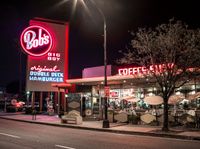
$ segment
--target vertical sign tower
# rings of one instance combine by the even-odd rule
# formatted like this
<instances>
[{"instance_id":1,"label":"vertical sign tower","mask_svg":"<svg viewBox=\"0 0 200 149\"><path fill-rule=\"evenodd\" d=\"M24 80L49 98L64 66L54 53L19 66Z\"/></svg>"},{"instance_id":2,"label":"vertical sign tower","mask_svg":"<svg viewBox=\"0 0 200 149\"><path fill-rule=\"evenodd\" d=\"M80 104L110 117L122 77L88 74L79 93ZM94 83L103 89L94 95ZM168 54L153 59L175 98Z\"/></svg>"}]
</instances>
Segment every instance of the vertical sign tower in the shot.
<instances>
[{"instance_id":1,"label":"vertical sign tower","mask_svg":"<svg viewBox=\"0 0 200 149\"><path fill-rule=\"evenodd\" d=\"M51 86L52 83L64 83L68 76L68 53L69 31L69 25L68 23L38 18L29 21L30 26L23 31L20 39L22 48L28 55L27 63L26 88L27 91L41 91L50 92L57 91L57 88Z\"/></svg>"}]
</instances>

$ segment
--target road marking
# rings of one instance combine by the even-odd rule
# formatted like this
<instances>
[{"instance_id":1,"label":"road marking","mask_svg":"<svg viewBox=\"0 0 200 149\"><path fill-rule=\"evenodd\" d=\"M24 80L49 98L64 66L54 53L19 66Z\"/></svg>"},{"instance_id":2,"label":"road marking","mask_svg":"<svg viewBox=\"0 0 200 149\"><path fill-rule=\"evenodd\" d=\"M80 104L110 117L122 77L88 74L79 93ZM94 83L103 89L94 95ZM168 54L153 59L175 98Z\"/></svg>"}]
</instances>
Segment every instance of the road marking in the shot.
<instances>
[{"instance_id":1,"label":"road marking","mask_svg":"<svg viewBox=\"0 0 200 149\"><path fill-rule=\"evenodd\" d=\"M56 147L68 149L76 149L74 148L65 146L59 145L55 145Z\"/></svg>"},{"instance_id":2,"label":"road marking","mask_svg":"<svg viewBox=\"0 0 200 149\"><path fill-rule=\"evenodd\" d=\"M9 136L9 137L18 138L18 139L21 138L21 137L9 134L4 133L0 133L0 135Z\"/></svg>"}]
</instances>

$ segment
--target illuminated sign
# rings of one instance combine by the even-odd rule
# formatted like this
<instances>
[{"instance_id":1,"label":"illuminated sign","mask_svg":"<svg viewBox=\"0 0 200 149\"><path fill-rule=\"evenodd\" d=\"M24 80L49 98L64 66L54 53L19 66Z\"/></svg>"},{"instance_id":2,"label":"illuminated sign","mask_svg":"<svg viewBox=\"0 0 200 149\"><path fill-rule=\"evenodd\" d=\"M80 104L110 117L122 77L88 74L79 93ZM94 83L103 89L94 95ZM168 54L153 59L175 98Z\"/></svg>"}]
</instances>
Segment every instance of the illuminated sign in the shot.
<instances>
[{"instance_id":1,"label":"illuminated sign","mask_svg":"<svg viewBox=\"0 0 200 149\"><path fill-rule=\"evenodd\" d=\"M104 93L105 97L109 97L110 93L110 87L109 86L105 86L104 89Z\"/></svg>"},{"instance_id":2,"label":"illuminated sign","mask_svg":"<svg viewBox=\"0 0 200 149\"><path fill-rule=\"evenodd\" d=\"M21 45L24 51L28 54L34 56L42 56L46 54L51 50L52 44L52 37L48 31L44 28L40 26L34 25L25 29L22 33L20 39Z\"/></svg>"},{"instance_id":3,"label":"illuminated sign","mask_svg":"<svg viewBox=\"0 0 200 149\"><path fill-rule=\"evenodd\" d=\"M39 64L38 66L34 66L30 68L29 79L29 80L34 81L52 82L63 82L64 80L64 74L60 71L56 65L52 67L49 67L45 66L41 67Z\"/></svg>"},{"instance_id":4,"label":"illuminated sign","mask_svg":"<svg viewBox=\"0 0 200 149\"><path fill-rule=\"evenodd\" d=\"M173 64L161 64L159 65L152 65L148 68L144 67L134 67L126 68L118 69L118 74L122 76L131 75L143 75L151 73L151 72L156 73L160 73L166 70L167 66L169 68L171 68L175 65Z\"/></svg>"},{"instance_id":5,"label":"illuminated sign","mask_svg":"<svg viewBox=\"0 0 200 149\"><path fill-rule=\"evenodd\" d=\"M46 66L42 67L39 65L37 66L32 66L30 70L32 71L36 71L40 72L44 71L51 72L57 72L61 70L57 69L57 66L56 66L49 68Z\"/></svg>"},{"instance_id":6,"label":"illuminated sign","mask_svg":"<svg viewBox=\"0 0 200 149\"><path fill-rule=\"evenodd\" d=\"M59 53L55 53L49 52L48 55L47 60L50 61L59 61L61 56L61 54Z\"/></svg>"},{"instance_id":7,"label":"illuminated sign","mask_svg":"<svg viewBox=\"0 0 200 149\"><path fill-rule=\"evenodd\" d=\"M115 90L111 90L113 91L110 91L110 97L114 97L112 98L116 97L119 97L119 92Z\"/></svg>"},{"instance_id":8,"label":"illuminated sign","mask_svg":"<svg viewBox=\"0 0 200 149\"><path fill-rule=\"evenodd\" d=\"M25 50L28 54L27 58L26 77L26 91L42 91L51 92L58 91L58 88L52 86L52 83L64 83L68 76L68 56L69 28L69 24L65 22L59 22L54 20L50 20L42 18L35 18L29 21L30 26L26 29L25 29L21 35L21 43Z\"/></svg>"}]
</instances>

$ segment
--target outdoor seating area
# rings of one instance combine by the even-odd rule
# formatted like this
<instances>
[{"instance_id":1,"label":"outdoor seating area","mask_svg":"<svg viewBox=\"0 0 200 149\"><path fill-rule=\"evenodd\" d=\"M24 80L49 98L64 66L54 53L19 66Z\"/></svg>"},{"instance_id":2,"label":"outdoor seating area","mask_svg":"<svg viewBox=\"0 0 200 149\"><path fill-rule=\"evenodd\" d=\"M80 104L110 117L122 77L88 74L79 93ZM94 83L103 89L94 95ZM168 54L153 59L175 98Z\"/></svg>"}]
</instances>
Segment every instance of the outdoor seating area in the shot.
<instances>
[{"instance_id":1,"label":"outdoor seating area","mask_svg":"<svg viewBox=\"0 0 200 149\"><path fill-rule=\"evenodd\" d=\"M164 112L163 111L163 101L162 97L158 96L146 96L148 97L141 99L143 100L139 100L134 97L131 98L133 99L128 98L124 99L125 101L121 102L125 105L120 106L124 108L118 109L111 108L110 107L108 116L110 122L120 122L132 124L137 125L144 125L161 126L163 123ZM197 98L188 100L184 98L180 95L174 95L172 96L171 96L168 102L169 106L168 113L168 118L169 126L172 127L180 126L190 128L200 128L200 111L199 106L200 100L197 96Z\"/></svg>"},{"instance_id":2,"label":"outdoor seating area","mask_svg":"<svg viewBox=\"0 0 200 149\"><path fill-rule=\"evenodd\" d=\"M61 117L61 123L68 123L71 124L69 123L74 124L82 124L82 118L78 112L74 110L70 111L70 112L65 114L62 116Z\"/></svg>"},{"instance_id":3,"label":"outdoor seating area","mask_svg":"<svg viewBox=\"0 0 200 149\"><path fill-rule=\"evenodd\" d=\"M113 112L113 111L108 114L108 120L113 123L114 122L123 123L127 123L137 125L144 125L161 126L163 123L163 118L164 116L162 111L164 110L162 109L156 109L147 111L137 110L139 111L135 110L133 113L123 112ZM168 116L169 122L170 127L181 126L189 128L200 128L200 110L179 110L174 113L174 111L169 110Z\"/></svg>"},{"instance_id":4,"label":"outdoor seating area","mask_svg":"<svg viewBox=\"0 0 200 149\"><path fill-rule=\"evenodd\" d=\"M169 123L173 126L181 125L185 127L196 128L200 128L200 110L180 110L176 111L176 113L170 115L174 118L172 119L171 120L170 118Z\"/></svg>"}]
</instances>

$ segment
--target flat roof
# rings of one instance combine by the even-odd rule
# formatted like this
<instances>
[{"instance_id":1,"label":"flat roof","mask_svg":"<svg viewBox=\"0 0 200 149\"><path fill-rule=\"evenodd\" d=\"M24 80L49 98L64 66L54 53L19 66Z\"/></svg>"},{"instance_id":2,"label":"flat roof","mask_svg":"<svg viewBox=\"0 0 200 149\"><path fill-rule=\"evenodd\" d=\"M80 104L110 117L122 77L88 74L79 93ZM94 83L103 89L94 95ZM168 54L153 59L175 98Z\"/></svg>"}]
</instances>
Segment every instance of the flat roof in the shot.
<instances>
[{"instance_id":1,"label":"flat roof","mask_svg":"<svg viewBox=\"0 0 200 149\"><path fill-rule=\"evenodd\" d=\"M107 76L107 81L108 85L120 84L129 83L144 83L145 79L144 77L138 77L138 75L136 76L132 75L122 76L117 75L113 76ZM102 77L96 77L86 78L74 79L70 79L66 80L66 83L72 84L83 85L95 85L104 84L104 76Z\"/></svg>"}]
</instances>

